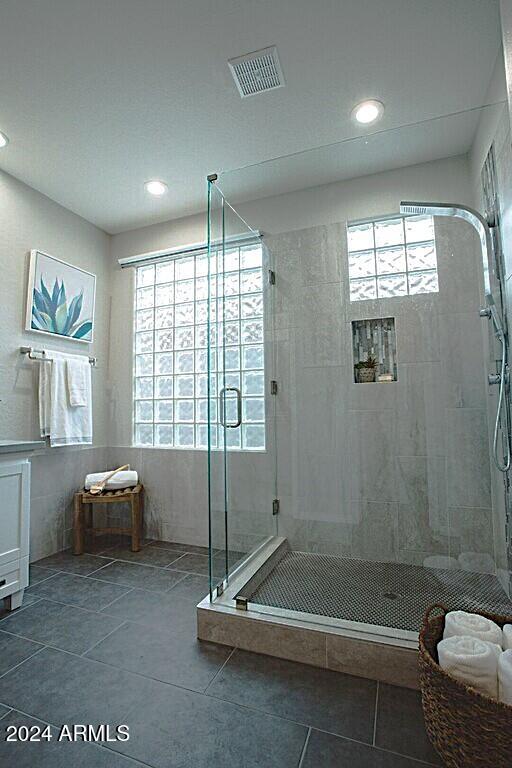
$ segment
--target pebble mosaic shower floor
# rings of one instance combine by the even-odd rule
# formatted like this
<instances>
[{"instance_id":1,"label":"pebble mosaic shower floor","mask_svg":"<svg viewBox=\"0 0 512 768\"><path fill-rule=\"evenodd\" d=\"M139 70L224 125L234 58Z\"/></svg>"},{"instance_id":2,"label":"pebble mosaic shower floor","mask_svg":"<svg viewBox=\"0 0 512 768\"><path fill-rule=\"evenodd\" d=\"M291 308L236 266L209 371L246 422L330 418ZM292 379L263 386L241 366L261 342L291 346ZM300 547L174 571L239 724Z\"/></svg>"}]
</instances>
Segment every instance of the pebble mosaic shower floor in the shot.
<instances>
[{"instance_id":1,"label":"pebble mosaic shower floor","mask_svg":"<svg viewBox=\"0 0 512 768\"><path fill-rule=\"evenodd\" d=\"M413 631L419 630L426 607L435 602L442 602L447 608L474 611L480 610L512 616L512 605L495 576L459 570L445 570L405 564L377 562L302 552L288 552L250 597L252 603L342 619Z\"/></svg>"}]
</instances>

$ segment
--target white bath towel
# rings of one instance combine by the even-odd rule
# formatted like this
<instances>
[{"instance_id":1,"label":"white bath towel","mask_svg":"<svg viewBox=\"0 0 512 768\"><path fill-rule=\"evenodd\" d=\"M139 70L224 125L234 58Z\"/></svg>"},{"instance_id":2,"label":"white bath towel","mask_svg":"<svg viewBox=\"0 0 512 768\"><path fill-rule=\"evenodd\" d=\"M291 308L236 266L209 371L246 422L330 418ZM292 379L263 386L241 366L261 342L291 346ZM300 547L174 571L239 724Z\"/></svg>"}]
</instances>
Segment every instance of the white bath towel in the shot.
<instances>
[{"instance_id":1,"label":"white bath towel","mask_svg":"<svg viewBox=\"0 0 512 768\"><path fill-rule=\"evenodd\" d=\"M512 649L508 649L501 654L498 660L498 678L499 700L507 704L512 705Z\"/></svg>"},{"instance_id":2,"label":"white bath towel","mask_svg":"<svg viewBox=\"0 0 512 768\"><path fill-rule=\"evenodd\" d=\"M88 396L91 386L91 367L88 359L84 357L70 357L66 359L66 370L69 402L72 407L87 407Z\"/></svg>"},{"instance_id":3,"label":"white bath towel","mask_svg":"<svg viewBox=\"0 0 512 768\"><path fill-rule=\"evenodd\" d=\"M106 489L120 489L137 486L138 481L138 473L134 470L122 470L114 475L106 484ZM91 486L102 481L110 472L99 472L97 473L92 473L87 475L85 481L85 489L89 490Z\"/></svg>"},{"instance_id":4,"label":"white bath towel","mask_svg":"<svg viewBox=\"0 0 512 768\"><path fill-rule=\"evenodd\" d=\"M512 624L505 624L503 628L503 649L505 650L512 649Z\"/></svg>"},{"instance_id":5,"label":"white bath towel","mask_svg":"<svg viewBox=\"0 0 512 768\"><path fill-rule=\"evenodd\" d=\"M51 401L51 370L52 362L42 360L39 365L39 377L38 392L39 414L40 434L42 438L50 436Z\"/></svg>"},{"instance_id":6,"label":"white bath towel","mask_svg":"<svg viewBox=\"0 0 512 768\"><path fill-rule=\"evenodd\" d=\"M82 444L92 444L92 410L91 387L89 386L87 393L87 405L83 407L73 407L69 404L66 369L66 360L62 358L54 358L52 363L51 386L51 409L50 432L50 443L52 447L58 446Z\"/></svg>"},{"instance_id":7,"label":"white bath towel","mask_svg":"<svg viewBox=\"0 0 512 768\"><path fill-rule=\"evenodd\" d=\"M462 682L473 687L480 692L493 698L498 698L498 660L502 650L498 645L467 636L452 636L439 642L437 648L441 668Z\"/></svg>"},{"instance_id":8,"label":"white bath towel","mask_svg":"<svg viewBox=\"0 0 512 768\"><path fill-rule=\"evenodd\" d=\"M480 615L461 611L451 611L446 614L444 631L443 636L444 639L454 636L468 636L493 643L502 647L503 641L503 634L501 628L494 622Z\"/></svg>"}]
</instances>

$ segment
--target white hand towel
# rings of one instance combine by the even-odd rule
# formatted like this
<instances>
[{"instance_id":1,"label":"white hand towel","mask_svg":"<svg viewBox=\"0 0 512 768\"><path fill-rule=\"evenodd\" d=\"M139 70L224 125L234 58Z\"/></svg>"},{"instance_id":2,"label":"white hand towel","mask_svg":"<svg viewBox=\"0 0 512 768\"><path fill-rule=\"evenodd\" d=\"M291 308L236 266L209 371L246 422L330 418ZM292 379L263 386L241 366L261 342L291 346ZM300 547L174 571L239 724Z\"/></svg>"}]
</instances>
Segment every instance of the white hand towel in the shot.
<instances>
[{"instance_id":1,"label":"white hand towel","mask_svg":"<svg viewBox=\"0 0 512 768\"><path fill-rule=\"evenodd\" d=\"M120 489L137 486L138 481L138 475L136 471L132 470L122 470L114 475L110 480L108 480L105 487L108 489ZM102 482L109 472L91 473L87 475L85 481L85 489L89 490L93 484Z\"/></svg>"},{"instance_id":2,"label":"white hand towel","mask_svg":"<svg viewBox=\"0 0 512 768\"><path fill-rule=\"evenodd\" d=\"M505 650L512 649L512 624L505 624L503 628L503 649Z\"/></svg>"},{"instance_id":3,"label":"white hand towel","mask_svg":"<svg viewBox=\"0 0 512 768\"><path fill-rule=\"evenodd\" d=\"M88 392L91 386L91 371L90 364L87 358L67 358L66 362L67 384L68 388L69 402L72 407L87 407Z\"/></svg>"},{"instance_id":4,"label":"white hand towel","mask_svg":"<svg viewBox=\"0 0 512 768\"><path fill-rule=\"evenodd\" d=\"M454 636L459 636L463 635L494 643L502 647L503 641L503 634L501 628L494 622L482 616L464 611L451 611L446 614L445 621L445 626L443 636L444 639Z\"/></svg>"},{"instance_id":5,"label":"white hand towel","mask_svg":"<svg viewBox=\"0 0 512 768\"><path fill-rule=\"evenodd\" d=\"M51 408L50 443L52 447L65 445L86 444L92 444L92 410L91 389L89 385L87 395L87 406L73 409L69 404L67 387L66 362L64 358L54 358L52 364L51 389Z\"/></svg>"},{"instance_id":6,"label":"white hand towel","mask_svg":"<svg viewBox=\"0 0 512 768\"><path fill-rule=\"evenodd\" d=\"M494 698L498 699L498 660L502 650L498 645L467 636L452 636L439 642L437 648L441 668L462 682L473 687L481 693Z\"/></svg>"},{"instance_id":7,"label":"white hand towel","mask_svg":"<svg viewBox=\"0 0 512 768\"><path fill-rule=\"evenodd\" d=\"M512 705L512 649L508 649L501 654L498 661L498 674L499 700L507 704Z\"/></svg>"},{"instance_id":8,"label":"white hand towel","mask_svg":"<svg viewBox=\"0 0 512 768\"><path fill-rule=\"evenodd\" d=\"M41 361L39 364L39 379L38 392L39 414L40 433L43 438L50 435L51 401L51 371L52 363L49 361Z\"/></svg>"}]
</instances>

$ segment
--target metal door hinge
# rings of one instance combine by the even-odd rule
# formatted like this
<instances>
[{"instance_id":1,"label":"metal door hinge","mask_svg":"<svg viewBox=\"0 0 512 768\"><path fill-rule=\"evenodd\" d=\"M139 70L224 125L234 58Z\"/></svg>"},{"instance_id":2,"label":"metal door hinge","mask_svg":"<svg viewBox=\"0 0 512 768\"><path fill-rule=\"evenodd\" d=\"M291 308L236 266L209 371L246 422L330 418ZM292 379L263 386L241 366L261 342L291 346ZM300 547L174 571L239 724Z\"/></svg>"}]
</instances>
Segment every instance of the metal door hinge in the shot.
<instances>
[{"instance_id":1,"label":"metal door hinge","mask_svg":"<svg viewBox=\"0 0 512 768\"><path fill-rule=\"evenodd\" d=\"M270 391L271 395L277 395L278 393L278 384L276 380L271 380L270 385Z\"/></svg>"},{"instance_id":2,"label":"metal door hinge","mask_svg":"<svg viewBox=\"0 0 512 768\"><path fill-rule=\"evenodd\" d=\"M278 499L274 499L272 503L272 512L273 516L275 516L279 514L280 508L280 500Z\"/></svg>"},{"instance_id":3,"label":"metal door hinge","mask_svg":"<svg viewBox=\"0 0 512 768\"><path fill-rule=\"evenodd\" d=\"M269 280L269 284L271 285L275 285L276 281L276 275L274 270L270 269L268 271Z\"/></svg>"},{"instance_id":4,"label":"metal door hinge","mask_svg":"<svg viewBox=\"0 0 512 768\"><path fill-rule=\"evenodd\" d=\"M248 598L241 596L236 596L235 601L235 607L240 610L244 610L247 611L248 603Z\"/></svg>"}]
</instances>

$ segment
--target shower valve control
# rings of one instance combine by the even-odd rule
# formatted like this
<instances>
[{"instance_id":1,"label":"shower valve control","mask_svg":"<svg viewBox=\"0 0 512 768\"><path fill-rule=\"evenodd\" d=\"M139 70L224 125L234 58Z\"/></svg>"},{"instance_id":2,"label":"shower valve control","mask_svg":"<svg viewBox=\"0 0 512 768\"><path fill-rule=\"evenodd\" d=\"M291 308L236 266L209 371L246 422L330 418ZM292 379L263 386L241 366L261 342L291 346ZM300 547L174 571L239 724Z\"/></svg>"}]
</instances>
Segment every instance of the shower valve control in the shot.
<instances>
[{"instance_id":1,"label":"shower valve control","mask_svg":"<svg viewBox=\"0 0 512 768\"><path fill-rule=\"evenodd\" d=\"M488 384L491 386L499 384L501 380L501 375L499 374L489 374L488 377Z\"/></svg>"},{"instance_id":2,"label":"shower valve control","mask_svg":"<svg viewBox=\"0 0 512 768\"><path fill-rule=\"evenodd\" d=\"M485 308L481 308L479 312L480 317L486 317L490 318L491 316L491 309L488 307L483 307Z\"/></svg>"}]
</instances>

